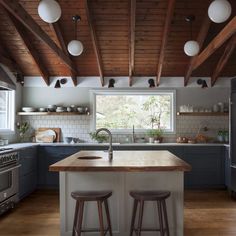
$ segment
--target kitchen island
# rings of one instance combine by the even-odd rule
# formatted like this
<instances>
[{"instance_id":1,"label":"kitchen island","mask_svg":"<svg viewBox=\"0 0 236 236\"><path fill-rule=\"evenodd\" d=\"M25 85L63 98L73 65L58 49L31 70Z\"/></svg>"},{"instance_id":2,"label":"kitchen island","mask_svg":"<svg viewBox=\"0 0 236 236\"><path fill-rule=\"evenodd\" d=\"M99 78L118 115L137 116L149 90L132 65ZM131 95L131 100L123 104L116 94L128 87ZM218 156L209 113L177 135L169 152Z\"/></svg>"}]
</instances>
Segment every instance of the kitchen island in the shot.
<instances>
[{"instance_id":1,"label":"kitchen island","mask_svg":"<svg viewBox=\"0 0 236 236\"><path fill-rule=\"evenodd\" d=\"M167 209L171 236L183 236L183 212L184 171L190 171L192 167L168 151L113 151L113 162L108 162L108 153L103 151L81 151L50 166L50 171L60 171L60 205L61 227L61 236L68 236L72 234L72 229L75 205L75 201L71 197L71 192L78 190L113 190L113 195L109 200L109 204L112 223L113 235L125 236L129 235L131 217L133 201L129 195L129 191L134 190L167 190L171 191L171 196L167 201ZM97 208L95 203L89 203L85 208L83 222L84 227L98 227L98 223ZM144 227L151 227L156 226L157 218L156 204L149 202L145 205L143 223ZM101 157L98 159L78 159L82 157ZM144 233L141 235L157 235L154 233ZM92 233L90 235L100 235Z\"/></svg>"}]
</instances>

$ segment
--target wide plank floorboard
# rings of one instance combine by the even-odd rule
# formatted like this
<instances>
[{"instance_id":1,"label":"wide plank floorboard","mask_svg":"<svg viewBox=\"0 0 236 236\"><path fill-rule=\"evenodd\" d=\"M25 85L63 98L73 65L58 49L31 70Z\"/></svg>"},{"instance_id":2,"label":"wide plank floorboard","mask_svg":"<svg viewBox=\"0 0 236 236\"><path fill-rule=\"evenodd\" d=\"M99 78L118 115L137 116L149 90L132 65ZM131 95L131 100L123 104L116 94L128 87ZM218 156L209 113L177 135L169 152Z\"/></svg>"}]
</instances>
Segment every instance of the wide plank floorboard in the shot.
<instances>
[{"instance_id":1,"label":"wide plank floorboard","mask_svg":"<svg viewBox=\"0 0 236 236\"><path fill-rule=\"evenodd\" d=\"M236 236L236 201L232 200L226 191L210 190L212 191L185 191L185 236ZM59 236L59 226L60 222L59 217L59 195L57 191L45 190L37 190L28 197L18 204L14 211L8 213L1 217L0 218L0 236Z\"/></svg>"}]
</instances>

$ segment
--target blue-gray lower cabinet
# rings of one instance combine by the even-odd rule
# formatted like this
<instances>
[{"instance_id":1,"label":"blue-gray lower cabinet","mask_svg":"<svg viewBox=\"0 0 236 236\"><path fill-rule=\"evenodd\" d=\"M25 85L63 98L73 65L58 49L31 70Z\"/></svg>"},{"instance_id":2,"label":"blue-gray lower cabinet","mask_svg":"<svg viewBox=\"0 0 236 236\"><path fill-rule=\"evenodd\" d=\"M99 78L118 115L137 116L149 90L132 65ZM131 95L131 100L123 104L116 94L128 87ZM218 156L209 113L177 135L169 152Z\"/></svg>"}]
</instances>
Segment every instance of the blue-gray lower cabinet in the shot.
<instances>
[{"instance_id":1,"label":"blue-gray lower cabinet","mask_svg":"<svg viewBox=\"0 0 236 236\"><path fill-rule=\"evenodd\" d=\"M225 184L230 190L231 186L231 166L230 153L230 149L229 147L225 147L225 153L224 151L225 161Z\"/></svg>"},{"instance_id":2,"label":"blue-gray lower cabinet","mask_svg":"<svg viewBox=\"0 0 236 236\"><path fill-rule=\"evenodd\" d=\"M19 195L20 199L22 199L28 195L36 189L37 185L37 147L27 147L29 148L21 149L19 152L19 156L21 167L20 166L19 177Z\"/></svg>"},{"instance_id":3,"label":"blue-gray lower cabinet","mask_svg":"<svg viewBox=\"0 0 236 236\"><path fill-rule=\"evenodd\" d=\"M182 159L184 160L192 166L192 170L185 173L185 188L218 188L225 187L225 164L224 147L217 146L213 147L194 147L184 147L184 153Z\"/></svg>"},{"instance_id":4,"label":"blue-gray lower cabinet","mask_svg":"<svg viewBox=\"0 0 236 236\"><path fill-rule=\"evenodd\" d=\"M49 170L49 166L73 154L79 151L80 151L80 147L57 146L54 147L50 146L49 146L42 146L39 148L38 157L38 187L41 188L58 188L59 186L59 174L56 172L50 172Z\"/></svg>"}]
</instances>

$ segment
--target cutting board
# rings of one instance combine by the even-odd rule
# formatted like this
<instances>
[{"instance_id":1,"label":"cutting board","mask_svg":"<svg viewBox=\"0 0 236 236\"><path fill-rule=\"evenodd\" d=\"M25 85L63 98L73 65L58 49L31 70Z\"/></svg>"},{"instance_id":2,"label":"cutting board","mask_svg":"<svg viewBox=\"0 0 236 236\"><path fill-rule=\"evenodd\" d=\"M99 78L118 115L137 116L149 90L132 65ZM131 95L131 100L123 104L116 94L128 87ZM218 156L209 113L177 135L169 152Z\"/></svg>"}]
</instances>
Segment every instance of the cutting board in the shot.
<instances>
[{"instance_id":1,"label":"cutting board","mask_svg":"<svg viewBox=\"0 0 236 236\"><path fill-rule=\"evenodd\" d=\"M39 132L50 130L53 130L56 134L56 140L55 138L54 142L60 142L61 138L61 128L39 128L36 130L36 134Z\"/></svg>"}]
</instances>

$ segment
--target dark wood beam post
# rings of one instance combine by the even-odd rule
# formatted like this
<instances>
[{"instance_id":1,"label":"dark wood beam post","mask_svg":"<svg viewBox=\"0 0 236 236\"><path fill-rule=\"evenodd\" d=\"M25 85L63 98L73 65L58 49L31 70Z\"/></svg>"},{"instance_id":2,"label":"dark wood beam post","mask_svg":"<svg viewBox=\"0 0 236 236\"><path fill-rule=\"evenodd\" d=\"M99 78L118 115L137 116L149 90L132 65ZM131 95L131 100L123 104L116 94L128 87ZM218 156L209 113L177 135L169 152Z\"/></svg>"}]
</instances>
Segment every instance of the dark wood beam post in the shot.
<instances>
[{"instance_id":1,"label":"dark wood beam post","mask_svg":"<svg viewBox=\"0 0 236 236\"><path fill-rule=\"evenodd\" d=\"M200 49L200 51L206 38L211 24L211 22L208 16L208 14L207 13L203 20L197 39L197 41L199 45ZM193 71L193 66L197 58L197 56L193 56L195 57L191 57L190 62L187 69L185 76L184 82L184 86L188 86L187 85L190 79L191 75Z\"/></svg>"},{"instance_id":2,"label":"dark wood beam post","mask_svg":"<svg viewBox=\"0 0 236 236\"><path fill-rule=\"evenodd\" d=\"M9 18L13 24L21 38L31 55L42 77L46 84L49 85L50 83L49 77L50 77L49 73L47 69L40 58L38 53L35 49L33 45L31 39L30 41L30 36L27 30L26 29L14 16L7 12Z\"/></svg>"},{"instance_id":3,"label":"dark wood beam post","mask_svg":"<svg viewBox=\"0 0 236 236\"><path fill-rule=\"evenodd\" d=\"M59 42L60 46L62 50L71 60L71 63L75 69L76 67L76 66L72 60L68 52L66 43L64 39L63 33L62 32L61 27L59 22L54 22L56 23L50 24L51 29L54 31L54 32ZM74 84L74 86L77 86L77 78L78 72L76 73L72 70L70 70L72 80Z\"/></svg>"},{"instance_id":4,"label":"dark wood beam post","mask_svg":"<svg viewBox=\"0 0 236 236\"><path fill-rule=\"evenodd\" d=\"M171 23L173 18L175 5L175 0L168 0L168 5L166 17L164 29L163 33L161 46L159 58L157 68L157 72L156 85L159 86L160 82L160 80L162 72L163 65L164 59L165 48L167 43L169 31L170 31Z\"/></svg>"},{"instance_id":5,"label":"dark wood beam post","mask_svg":"<svg viewBox=\"0 0 236 236\"><path fill-rule=\"evenodd\" d=\"M130 0L130 27L129 44L129 86L132 86L132 76L134 72L134 63L135 45L135 29L136 9L136 0Z\"/></svg>"},{"instance_id":6,"label":"dark wood beam post","mask_svg":"<svg viewBox=\"0 0 236 236\"><path fill-rule=\"evenodd\" d=\"M101 85L104 86L104 80L103 67L102 60L98 44L98 42L94 25L93 24L93 20L92 15L90 11L90 5L89 0L85 0L85 6L87 17L88 22L90 30L90 32L92 40L93 46L95 53L98 66L99 73L101 82Z\"/></svg>"},{"instance_id":7,"label":"dark wood beam post","mask_svg":"<svg viewBox=\"0 0 236 236\"><path fill-rule=\"evenodd\" d=\"M204 62L220 47L233 35L236 33L236 15L220 32L208 45L197 57L195 62L193 66L193 70L195 70L197 68Z\"/></svg>"},{"instance_id":8,"label":"dark wood beam post","mask_svg":"<svg viewBox=\"0 0 236 236\"><path fill-rule=\"evenodd\" d=\"M233 52L234 52L236 44L236 35L234 35L229 41L226 46L224 52L221 57L215 69L211 78L211 86L213 87L215 84L225 66Z\"/></svg>"},{"instance_id":9,"label":"dark wood beam post","mask_svg":"<svg viewBox=\"0 0 236 236\"><path fill-rule=\"evenodd\" d=\"M0 38L0 63L1 63L9 68L11 71L15 73L20 81L24 81L24 77L23 74L24 74L21 68L15 60L13 56L9 50L7 49L6 44L5 46L3 42Z\"/></svg>"},{"instance_id":10,"label":"dark wood beam post","mask_svg":"<svg viewBox=\"0 0 236 236\"><path fill-rule=\"evenodd\" d=\"M29 30L39 39L47 45L64 63L71 69L76 73L76 69L72 64L70 59L56 44L44 31L33 19L26 11L17 0L0 0L0 4L6 9L16 18Z\"/></svg>"}]
</instances>

